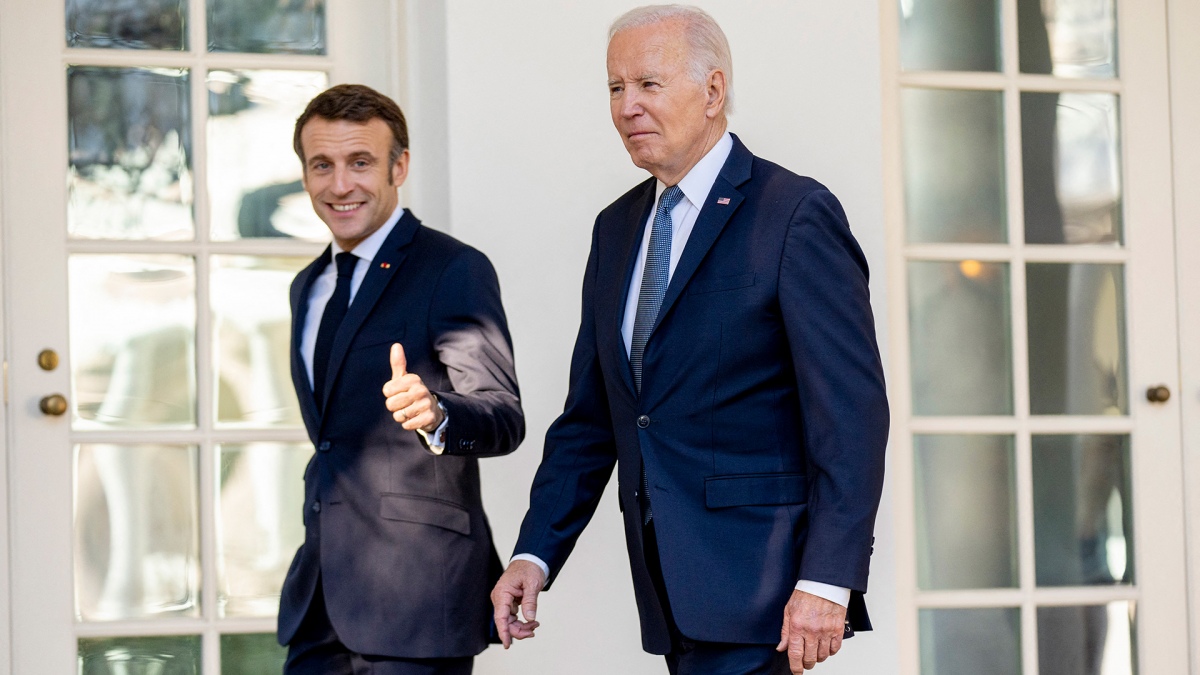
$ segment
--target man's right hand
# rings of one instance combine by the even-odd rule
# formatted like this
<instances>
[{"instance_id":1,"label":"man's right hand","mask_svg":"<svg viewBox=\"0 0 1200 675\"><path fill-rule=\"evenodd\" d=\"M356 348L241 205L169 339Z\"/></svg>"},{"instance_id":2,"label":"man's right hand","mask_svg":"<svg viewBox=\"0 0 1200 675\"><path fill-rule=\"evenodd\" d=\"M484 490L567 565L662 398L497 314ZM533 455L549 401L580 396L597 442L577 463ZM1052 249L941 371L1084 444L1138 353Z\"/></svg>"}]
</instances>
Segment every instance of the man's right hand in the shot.
<instances>
[{"instance_id":1,"label":"man's right hand","mask_svg":"<svg viewBox=\"0 0 1200 675\"><path fill-rule=\"evenodd\" d=\"M536 620L537 596L545 585L546 578L541 568L535 563L525 560L513 560L492 590L491 597L494 607L494 618L498 633L505 649L509 648L512 639L520 640L534 636L534 630L540 625ZM518 619L518 607L524 620Z\"/></svg>"}]
</instances>

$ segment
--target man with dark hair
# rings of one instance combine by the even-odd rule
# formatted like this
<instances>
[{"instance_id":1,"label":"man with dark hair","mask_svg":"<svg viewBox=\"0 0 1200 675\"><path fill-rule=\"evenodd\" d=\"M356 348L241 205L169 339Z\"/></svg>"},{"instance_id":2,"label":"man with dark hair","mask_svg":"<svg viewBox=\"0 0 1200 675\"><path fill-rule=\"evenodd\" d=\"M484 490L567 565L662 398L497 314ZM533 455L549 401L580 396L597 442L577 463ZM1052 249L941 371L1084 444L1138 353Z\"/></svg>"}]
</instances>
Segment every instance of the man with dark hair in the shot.
<instances>
[{"instance_id":1,"label":"man with dark hair","mask_svg":"<svg viewBox=\"0 0 1200 675\"><path fill-rule=\"evenodd\" d=\"M489 643L491 618L488 590L502 571L482 506L477 458L508 454L523 440L524 426L510 340L495 273L484 254L424 225L398 203L397 189L407 176L410 161L405 116L392 100L363 85L338 85L315 97L295 125L295 149L303 164L303 182L315 210L332 232L333 244L297 276L292 286L292 373L305 425L317 452L306 469L303 517L307 534L283 582L277 638L288 647L286 674L464 675L471 672L473 659Z\"/></svg>"},{"instance_id":2,"label":"man with dark hair","mask_svg":"<svg viewBox=\"0 0 1200 675\"><path fill-rule=\"evenodd\" d=\"M644 650L665 656L671 675L799 673L836 654L849 631L870 628L863 601L882 486L889 413L868 292L866 263L838 200L822 185L753 155L726 127L733 71L726 37L711 17L695 7L664 5L637 8L618 18L610 30L607 62L611 117L632 160L653 176L612 203L597 217L583 285L582 319L575 345L565 410L550 428L513 559L492 593L501 640L532 637L539 593L554 581L593 514L615 466Z\"/></svg>"}]
</instances>

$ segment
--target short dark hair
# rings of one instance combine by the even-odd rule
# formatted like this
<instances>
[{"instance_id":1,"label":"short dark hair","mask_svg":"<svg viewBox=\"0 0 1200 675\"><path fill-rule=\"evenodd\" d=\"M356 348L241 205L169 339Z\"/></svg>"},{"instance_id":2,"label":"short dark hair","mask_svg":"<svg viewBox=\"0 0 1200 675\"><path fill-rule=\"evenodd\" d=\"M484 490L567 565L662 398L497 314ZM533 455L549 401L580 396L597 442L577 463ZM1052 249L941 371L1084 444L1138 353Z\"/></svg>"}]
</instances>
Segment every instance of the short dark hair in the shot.
<instances>
[{"instance_id":1,"label":"short dark hair","mask_svg":"<svg viewBox=\"0 0 1200 675\"><path fill-rule=\"evenodd\" d=\"M303 165L305 157L301 141L301 133L304 126L314 117L330 120L342 120L364 124L377 118L385 122L393 134L393 142L389 157L389 166L394 164L408 147L408 135L405 117L399 106L390 98L367 86L359 84L340 84L327 89L312 100L296 121L293 142L295 152Z\"/></svg>"}]
</instances>

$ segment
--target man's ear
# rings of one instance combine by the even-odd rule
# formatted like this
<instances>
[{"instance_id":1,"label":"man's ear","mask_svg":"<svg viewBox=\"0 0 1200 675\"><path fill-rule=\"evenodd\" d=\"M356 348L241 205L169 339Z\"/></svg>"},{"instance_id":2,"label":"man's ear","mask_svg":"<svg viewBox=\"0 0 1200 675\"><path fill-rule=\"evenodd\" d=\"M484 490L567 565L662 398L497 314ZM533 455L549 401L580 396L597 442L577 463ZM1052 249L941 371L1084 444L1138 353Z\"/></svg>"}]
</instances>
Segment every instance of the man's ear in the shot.
<instances>
[{"instance_id":1,"label":"man's ear","mask_svg":"<svg viewBox=\"0 0 1200 675\"><path fill-rule=\"evenodd\" d=\"M715 118L724 111L727 88L726 78L724 72L717 68L710 73L707 83L706 117L711 118Z\"/></svg>"},{"instance_id":2,"label":"man's ear","mask_svg":"<svg viewBox=\"0 0 1200 675\"><path fill-rule=\"evenodd\" d=\"M410 159L409 149L405 149L390 168L392 184L396 187L400 187L403 184L407 177Z\"/></svg>"}]
</instances>

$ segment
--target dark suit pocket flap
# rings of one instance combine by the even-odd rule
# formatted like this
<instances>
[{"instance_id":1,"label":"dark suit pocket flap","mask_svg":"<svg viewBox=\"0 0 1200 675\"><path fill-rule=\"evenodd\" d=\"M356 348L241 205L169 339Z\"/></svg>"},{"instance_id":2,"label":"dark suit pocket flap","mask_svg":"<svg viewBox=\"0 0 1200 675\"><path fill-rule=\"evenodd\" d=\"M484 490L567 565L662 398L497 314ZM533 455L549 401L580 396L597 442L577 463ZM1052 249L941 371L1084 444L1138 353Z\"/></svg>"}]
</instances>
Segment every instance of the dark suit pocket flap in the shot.
<instances>
[{"instance_id":1,"label":"dark suit pocket flap","mask_svg":"<svg viewBox=\"0 0 1200 675\"><path fill-rule=\"evenodd\" d=\"M804 504L807 500L807 477L803 474L754 474L746 475L715 476L705 479L706 507L711 508L720 508L737 506L762 505Z\"/></svg>"},{"instance_id":2,"label":"dark suit pocket flap","mask_svg":"<svg viewBox=\"0 0 1200 675\"><path fill-rule=\"evenodd\" d=\"M374 326L363 328L355 337L351 346L351 350L378 345L384 343L401 342L405 335L406 323L395 326Z\"/></svg>"},{"instance_id":3,"label":"dark suit pocket flap","mask_svg":"<svg viewBox=\"0 0 1200 675\"><path fill-rule=\"evenodd\" d=\"M740 275L725 276L707 279L697 279L691 285L689 294L698 294L737 289L752 286L755 282L755 273L749 273Z\"/></svg>"},{"instance_id":4,"label":"dark suit pocket flap","mask_svg":"<svg viewBox=\"0 0 1200 675\"><path fill-rule=\"evenodd\" d=\"M463 535L470 535L470 513L460 506L444 501L422 497L403 495L382 495L379 515L385 519L426 524L457 532Z\"/></svg>"}]
</instances>

